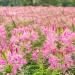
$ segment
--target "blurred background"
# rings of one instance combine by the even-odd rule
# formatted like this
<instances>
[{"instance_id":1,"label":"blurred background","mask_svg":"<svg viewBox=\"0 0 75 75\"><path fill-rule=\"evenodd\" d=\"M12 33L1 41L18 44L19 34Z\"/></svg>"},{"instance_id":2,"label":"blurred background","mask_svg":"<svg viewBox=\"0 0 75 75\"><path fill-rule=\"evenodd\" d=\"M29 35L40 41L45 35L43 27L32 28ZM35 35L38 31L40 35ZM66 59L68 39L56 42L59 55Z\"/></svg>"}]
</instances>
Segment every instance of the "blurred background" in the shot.
<instances>
[{"instance_id":1,"label":"blurred background","mask_svg":"<svg viewBox=\"0 0 75 75\"><path fill-rule=\"evenodd\" d=\"M56 6L75 6L75 0L0 0L0 6L28 6L26 5L30 6L28 5L36 6L40 5L47 6L51 5Z\"/></svg>"}]
</instances>

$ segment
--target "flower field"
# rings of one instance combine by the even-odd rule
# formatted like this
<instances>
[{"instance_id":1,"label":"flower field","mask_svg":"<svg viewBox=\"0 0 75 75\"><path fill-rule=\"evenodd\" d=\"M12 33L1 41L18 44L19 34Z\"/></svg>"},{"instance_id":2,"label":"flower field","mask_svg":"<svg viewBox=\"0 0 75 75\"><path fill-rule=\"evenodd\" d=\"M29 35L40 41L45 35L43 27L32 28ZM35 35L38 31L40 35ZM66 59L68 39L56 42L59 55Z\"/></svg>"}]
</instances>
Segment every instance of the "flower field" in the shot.
<instances>
[{"instance_id":1,"label":"flower field","mask_svg":"<svg viewBox=\"0 0 75 75\"><path fill-rule=\"evenodd\" d=\"M28 6L24 7L0 7L0 75L75 75L75 8L73 7L55 7L51 6L47 7L39 6L31 7L33 6Z\"/></svg>"}]
</instances>

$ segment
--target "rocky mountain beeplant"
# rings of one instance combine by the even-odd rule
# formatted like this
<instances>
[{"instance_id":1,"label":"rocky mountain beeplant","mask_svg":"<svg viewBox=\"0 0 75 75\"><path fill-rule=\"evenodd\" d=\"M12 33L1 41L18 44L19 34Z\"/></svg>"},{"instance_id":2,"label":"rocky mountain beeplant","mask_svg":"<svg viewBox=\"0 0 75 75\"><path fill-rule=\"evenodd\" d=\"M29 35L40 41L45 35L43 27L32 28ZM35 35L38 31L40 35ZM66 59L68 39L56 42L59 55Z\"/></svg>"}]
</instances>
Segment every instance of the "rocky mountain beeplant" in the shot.
<instances>
[{"instance_id":1,"label":"rocky mountain beeplant","mask_svg":"<svg viewBox=\"0 0 75 75\"><path fill-rule=\"evenodd\" d=\"M3 75L3 74L6 75L75 75L75 27L74 23L75 23L73 16L70 15L72 15L72 12L74 16L74 14L73 11L70 11L66 8L64 8L64 9L60 7L60 8L48 7L42 8L44 7L36 7L36 13L34 10L35 7L26 7L25 9L23 8L15 9L14 7L14 12L19 10L22 10L24 13L23 9L26 10L27 10L24 15L23 17L23 14L20 14L20 16L13 14L15 15L11 16L12 13L8 13L4 14L5 18L2 19L4 20L0 22L1 26L0 24L0 74ZM6 11L4 7L3 11ZM64 15L66 15L67 19L66 19ZM74 10L73 8L70 10ZM21 13L21 11L19 11L19 13ZM10 10L10 7L9 9L6 10ZM27 9L32 8L29 10ZM60 10L57 12L55 11ZM10 18L6 17L9 16ZM45 10L49 9L48 10L48 11ZM11 11L13 11L12 9ZM71 18L73 19L70 19Z\"/></svg>"}]
</instances>

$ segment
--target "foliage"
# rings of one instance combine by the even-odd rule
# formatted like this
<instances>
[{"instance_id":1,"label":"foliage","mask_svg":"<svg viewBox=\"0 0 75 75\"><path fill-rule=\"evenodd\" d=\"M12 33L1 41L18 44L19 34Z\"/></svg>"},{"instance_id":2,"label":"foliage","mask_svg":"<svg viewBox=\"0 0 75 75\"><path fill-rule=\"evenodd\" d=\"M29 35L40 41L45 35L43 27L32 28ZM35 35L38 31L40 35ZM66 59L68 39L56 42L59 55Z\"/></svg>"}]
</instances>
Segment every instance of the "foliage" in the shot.
<instances>
[{"instance_id":1,"label":"foliage","mask_svg":"<svg viewBox=\"0 0 75 75\"><path fill-rule=\"evenodd\" d=\"M75 6L75 4L73 0L65 0L67 1L61 0L1 0L0 3L0 5L5 6L21 6L32 5L36 5L34 6L39 5L43 5L50 6L48 5L61 6Z\"/></svg>"}]
</instances>

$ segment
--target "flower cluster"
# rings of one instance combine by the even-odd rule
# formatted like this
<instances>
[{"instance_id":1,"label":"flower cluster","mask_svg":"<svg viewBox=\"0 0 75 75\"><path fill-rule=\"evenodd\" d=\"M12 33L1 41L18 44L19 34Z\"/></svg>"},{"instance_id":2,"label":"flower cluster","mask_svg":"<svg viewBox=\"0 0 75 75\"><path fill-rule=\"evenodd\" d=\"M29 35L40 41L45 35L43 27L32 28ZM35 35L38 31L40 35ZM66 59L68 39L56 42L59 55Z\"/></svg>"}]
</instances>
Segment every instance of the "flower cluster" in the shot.
<instances>
[{"instance_id":1,"label":"flower cluster","mask_svg":"<svg viewBox=\"0 0 75 75\"><path fill-rule=\"evenodd\" d=\"M73 75L74 71L73 70L70 74L70 70L74 68L72 67L75 67L75 12L74 14L75 9L71 7L69 8L68 7L64 8L60 7L44 7L38 6L40 7L28 7L22 8L24 7L16 8L6 7L0 10L2 11L0 12L2 16L1 17L3 16L2 21L0 21L0 57L0 72L4 72L7 74L15 75L19 69L20 70L24 65L31 65L28 63L33 61L39 66L39 70L40 70L38 75L46 75L43 73L47 71L48 69L52 71L51 75L56 75L59 70L60 72L60 74L57 74L59 75ZM35 73L31 75L37 75ZM44 66L46 70L44 71ZM70 11L69 9L70 9L72 10ZM48 75L50 74L45 74ZM35 12L34 10L35 8ZM55 71L56 73L54 73ZM6 9L7 8L9 9ZM11 12L8 12L9 11Z\"/></svg>"}]
</instances>

